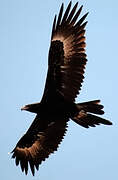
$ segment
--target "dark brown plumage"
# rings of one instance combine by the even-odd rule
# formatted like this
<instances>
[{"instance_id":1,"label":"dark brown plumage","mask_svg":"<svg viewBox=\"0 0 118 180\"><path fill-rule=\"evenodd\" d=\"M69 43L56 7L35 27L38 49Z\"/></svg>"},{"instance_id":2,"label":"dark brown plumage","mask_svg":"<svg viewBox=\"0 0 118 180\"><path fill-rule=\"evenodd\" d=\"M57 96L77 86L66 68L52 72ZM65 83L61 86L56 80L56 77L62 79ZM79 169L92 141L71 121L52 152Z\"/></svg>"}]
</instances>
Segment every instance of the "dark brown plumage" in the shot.
<instances>
[{"instance_id":1,"label":"dark brown plumage","mask_svg":"<svg viewBox=\"0 0 118 180\"><path fill-rule=\"evenodd\" d=\"M87 61L85 51L85 27L88 22L84 22L84 21L88 13L85 14L82 18L78 20L80 14L82 9L82 6L77 10L78 3L77 2L71 11L71 1L63 15L63 3L59 13L58 19L55 15L52 31L50 50L49 49L48 71L47 78L43 96L40 103L30 104L22 108L22 110L26 110L37 114L36 117L28 130L22 138L18 142L16 146L12 152L13 153L12 158L15 158L16 165L20 165L22 170L27 174L28 172L28 166L30 166L33 176L35 173L35 168L38 170L41 163L52 153L56 151L64 136L67 129L67 124L70 119L74 121L78 124L86 128L101 124L109 125L113 124L109 121L92 114L97 114L101 115L104 114L103 107L98 100L75 104L75 99L81 88L82 83L84 78L84 74L85 66Z\"/></svg>"}]
</instances>

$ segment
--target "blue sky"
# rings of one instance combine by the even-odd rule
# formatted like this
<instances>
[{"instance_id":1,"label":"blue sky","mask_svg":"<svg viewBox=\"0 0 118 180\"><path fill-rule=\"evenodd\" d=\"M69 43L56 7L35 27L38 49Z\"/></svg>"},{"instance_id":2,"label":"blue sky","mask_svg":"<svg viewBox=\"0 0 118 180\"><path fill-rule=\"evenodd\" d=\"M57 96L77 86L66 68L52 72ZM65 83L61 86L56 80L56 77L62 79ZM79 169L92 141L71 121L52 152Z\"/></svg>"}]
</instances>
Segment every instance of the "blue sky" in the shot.
<instances>
[{"instance_id":1,"label":"blue sky","mask_svg":"<svg viewBox=\"0 0 118 180\"><path fill-rule=\"evenodd\" d=\"M118 74L117 70L118 64L117 56L118 48L118 19L118 1L104 0L94 1L80 0L79 3L84 5L83 14L89 11L87 30L86 34L88 63L86 68L85 79L81 93L77 99L79 102L97 99L101 99L101 100L105 107L105 113L104 117L111 120L113 122L113 126L99 126L95 128L85 129L77 125L73 122L69 122L69 126L67 134L58 151L54 154L41 165L39 170L33 178L30 173L26 177L21 171L19 167L16 167L14 162L8 154L12 150L19 139L25 132L33 120L34 116L33 114L26 112L21 112L20 107L26 104L40 101L43 92L46 76L48 51L49 47L52 24L55 13L58 13L62 0L45 0L41 1L37 0L0 0L0 85L0 96L1 119L0 132L1 144L0 152L1 156L0 163L1 170L0 179L5 180L9 179L16 180L39 180L37 179L45 180L49 179L54 180L66 179L97 180L101 179L102 180L118 180L118 174L117 170L118 166L118 125L117 114L118 108L117 101L118 83L117 85ZM69 1L65 0L64 2L66 7ZM78 1L73 0L73 4Z\"/></svg>"}]
</instances>

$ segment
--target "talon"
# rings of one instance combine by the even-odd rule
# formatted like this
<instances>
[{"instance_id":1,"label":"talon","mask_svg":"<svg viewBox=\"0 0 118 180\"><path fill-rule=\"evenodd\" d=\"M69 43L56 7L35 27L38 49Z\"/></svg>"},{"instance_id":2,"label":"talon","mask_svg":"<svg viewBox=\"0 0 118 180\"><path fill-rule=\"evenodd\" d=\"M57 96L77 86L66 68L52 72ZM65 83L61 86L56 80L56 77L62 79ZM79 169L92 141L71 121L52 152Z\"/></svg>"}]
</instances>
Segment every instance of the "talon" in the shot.
<instances>
[{"instance_id":1,"label":"talon","mask_svg":"<svg viewBox=\"0 0 118 180\"><path fill-rule=\"evenodd\" d=\"M78 120L79 118L83 118L87 116L87 113L83 110L81 110L77 116Z\"/></svg>"}]
</instances>

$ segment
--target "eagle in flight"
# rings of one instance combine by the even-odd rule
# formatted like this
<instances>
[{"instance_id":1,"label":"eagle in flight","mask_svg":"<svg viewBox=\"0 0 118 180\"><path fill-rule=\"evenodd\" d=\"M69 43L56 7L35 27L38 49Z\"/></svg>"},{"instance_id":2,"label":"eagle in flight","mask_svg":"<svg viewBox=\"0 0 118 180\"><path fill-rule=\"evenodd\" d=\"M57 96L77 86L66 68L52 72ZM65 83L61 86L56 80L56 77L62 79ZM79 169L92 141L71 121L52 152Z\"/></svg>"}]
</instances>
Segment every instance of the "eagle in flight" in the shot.
<instances>
[{"instance_id":1,"label":"eagle in flight","mask_svg":"<svg viewBox=\"0 0 118 180\"><path fill-rule=\"evenodd\" d=\"M27 131L23 136L18 142L12 152L12 156L15 160L16 165L20 165L23 172L28 173L29 165L33 176L35 173L35 169L39 170L39 165L48 158L50 154L56 151L64 136L67 130L67 124L69 120L73 120L75 122L79 125L87 128L102 124L107 125L111 125L111 122L96 115L96 114L100 115L104 114L103 107L104 106L100 104L100 100L96 100L80 103L75 103L75 99L79 93L81 88L84 77L84 72L87 60L85 50L86 43L85 42L85 28L87 21L85 22L88 12L83 17L79 18L83 6L77 9L78 5L78 1L72 9L71 6L72 2L70 2L67 7L67 9L63 13L64 6L62 2L58 17L55 14L52 30L51 40L48 59L48 70L46 82L43 96L40 103L29 104L20 109L25 110L37 114L33 122Z\"/></svg>"}]
</instances>

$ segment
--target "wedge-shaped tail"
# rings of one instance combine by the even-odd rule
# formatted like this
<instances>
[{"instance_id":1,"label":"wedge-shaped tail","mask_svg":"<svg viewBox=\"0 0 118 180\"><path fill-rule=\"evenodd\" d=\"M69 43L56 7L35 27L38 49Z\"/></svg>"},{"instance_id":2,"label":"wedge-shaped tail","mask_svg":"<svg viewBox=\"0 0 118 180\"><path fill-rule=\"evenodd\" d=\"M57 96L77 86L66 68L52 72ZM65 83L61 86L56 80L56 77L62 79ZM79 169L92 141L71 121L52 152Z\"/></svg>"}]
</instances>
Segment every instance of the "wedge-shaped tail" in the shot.
<instances>
[{"instance_id":1,"label":"wedge-shaped tail","mask_svg":"<svg viewBox=\"0 0 118 180\"><path fill-rule=\"evenodd\" d=\"M102 124L107 125L112 125L112 123L110 121L95 115L93 115L93 114L97 114L100 115L104 114L103 107L104 109L104 106L98 103L100 103L100 100L93 100L95 101L91 101L77 104L77 109L78 107L79 112L72 120L78 124L86 128L89 128L90 126L92 127L96 127L94 126ZM94 113L92 114L90 113Z\"/></svg>"}]
</instances>

